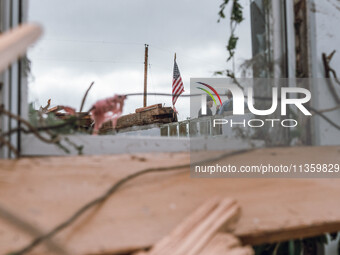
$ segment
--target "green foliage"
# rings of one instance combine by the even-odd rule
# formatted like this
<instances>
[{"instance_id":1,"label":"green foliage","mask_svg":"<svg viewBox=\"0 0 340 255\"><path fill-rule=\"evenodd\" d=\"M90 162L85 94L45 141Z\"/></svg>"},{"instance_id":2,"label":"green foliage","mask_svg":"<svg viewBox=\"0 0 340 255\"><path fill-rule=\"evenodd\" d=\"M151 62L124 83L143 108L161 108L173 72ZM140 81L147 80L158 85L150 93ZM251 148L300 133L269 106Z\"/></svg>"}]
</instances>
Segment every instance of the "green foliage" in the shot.
<instances>
[{"instance_id":1,"label":"green foliage","mask_svg":"<svg viewBox=\"0 0 340 255\"><path fill-rule=\"evenodd\" d=\"M35 110L32 103L30 103L29 106L29 121L34 127L51 126L60 125L66 122L64 121L66 120L62 120L56 117L54 113L42 114L41 112L40 114L38 110ZM75 132L77 121L77 117L75 116L70 116L67 120L67 122L71 124L68 125L64 125L66 126L57 129L49 130L55 134L72 134Z\"/></svg>"},{"instance_id":2,"label":"green foliage","mask_svg":"<svg viewBox=\"0 0 340 255\"><path fill-rule=\"evenodd\" d=\"M220 6L220 10L218 14L220 18L219 17L218 22L220 22L220 20L225 18L225 16L224 11L226 6L228 5L229 1L230 0L223 0L223 2Z\"/></svg>"},{"instance_id":3,"label":"green foliage","mask_svg":"<svg viewBox=\"0 0 340 255\"><path fill-rule=\"evenodd\" d=\"M228 51L229 55L228 59L226 60L228 61L234 56L236 47L237 45L238 37L235 36L235 32L236 26L242 22L244 20L243 15L243 8L239 2L239 0L232 0L232 5L231 9L230 22L231 33L228 41L228 45L226 47ZM219 17L218 22L220 22L220 20L225 18L225 14L224 12L227 5L229 4L230 0L223 0L223 2L220 6L220 12L219 10L218 15Z\"/></svg>"},{"instance_id":4,"label":"green foliage","mask_svg":"<svg viewBox=\"0 0 340 255\"><path fill-rule=\"evenodd\" d=\"M228 61L234 56L237 43L238 39L238 37L236 37L232 34L229 39L229 41L227 47L226 47L229 53L229 56L227 60Z\"/></svg>"},{"instance_id":5,"label":"green foliage","mask_svg":"<svg viewBox=\"0 0 340 255\"><path fill-rule=\"evenodd\" d=\"M62 120L58 118L52 113L44 114L34 109L32 102L29 106L29 121L32 126L37 127L54 127L60 125L63 127L53 128L43 131L48 135L51 140L57 140L53 143L68 154L71 153L69 147L73 147L77 151L79 155L82 155L84 146L82 145L78 145L74 143L68 138L59 136L60 135L73 134L81 131L76 127L79 123L79 119L75 116L69 116L66 120ZM61 125L66 123L67 121L67 125ZM63 140L64 144L61 144Z\"/></svg>"},{"instance_id":6,"label":"green foliage","mask_svg":"<svg viewBox=\"0 0 340 255\"><path fill-rule=\"evenodd\" d=\"M32 125L36 127L39 123L38 124L39 117L38 112L34 109L33 104L34 103L30 103L29 106L29 121Z\"/></svg>"},{"instance_id":7,"label":"green foliage","mask_svg":"<svg viewBox=\"0 0 340 255\"><path fill-rule=\"evenodd\" d=\"M242 12L243 7L240 5L239 0L234 0L233 3L232 11L231 20L234 21L239 24L240 23L244 20L243 15L243 10Z\"/></svg>"},{"instance_id":8,"label":"green foliage","mask_svg":"<svg viewBox=\"0 0 340 255\"><path fill-rule=\"evenodd\" d=\"M45 113L43 118L42 116L43 114L39 113L39 111L34 109L33 104L34 103L30 103L29 106L29 122L35 127L43 126L42 125L42 123L47 126L48 125L52 125L59 124L63 123L63 121L55 117L56 116L52 113L46 114Z\"/></svg>"}]
</instances>

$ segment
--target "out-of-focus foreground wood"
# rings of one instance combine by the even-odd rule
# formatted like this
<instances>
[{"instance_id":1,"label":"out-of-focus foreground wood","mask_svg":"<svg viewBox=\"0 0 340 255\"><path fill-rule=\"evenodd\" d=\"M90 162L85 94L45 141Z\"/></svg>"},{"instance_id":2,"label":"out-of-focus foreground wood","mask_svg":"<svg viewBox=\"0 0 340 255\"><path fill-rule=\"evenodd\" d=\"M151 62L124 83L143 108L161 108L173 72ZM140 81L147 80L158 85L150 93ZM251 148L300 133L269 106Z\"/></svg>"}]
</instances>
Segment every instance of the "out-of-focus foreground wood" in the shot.
<instances>
[{"instance_id":1,"label":"out-of-focus foreground wood","mask_svg":"<svg viewBox=\"0 0 340 255\"><path fill-rule=\"evenodd\" d=\"M234 236L229 234L223 233L218 234L217 232L222 230L239 217L240 213L240 209L235 200L214 198L206 202L191 214L187 216L186 220L181 223L168 235L152 247L150 251L137 253L134 255L220 255L235 254L252 255L253 251L251 247L242 247L240 241Z\"/></svg>"},{"instance_id":2,"label":"out-of-focus foreground wood","mask_svg":"<svg viewBox=\"0 0 340 255\"><path fill-rule=\"evenodd\" d=\"M24 24L4 33L0 35L0 72L4 71L7 67L19 57L25 54L28 47L33 43L40 37L42 33L42 29L39 25L33 24Z\"/></svg>"},{"instance_id":3,"label":"out-of-focus foreground wood","mask_svg":"<svg viewBox=\"0 0 340 255\"><path fill-rule=\"evenodd\" d=\"M63 245L73 254L112 254L125 251L135 251L152 246L168 234L203 203L214 196L225 198L230 197L236 200L242 209L241 216L230 233L240 239L243 245L251 245L314 236L327 232L335 232L340 230L340 203L338 203L340 190L340 179L230 179L226 178L212 179L191 178L188 168L169 172L148 174L126 184L103 204L90 210L72 225L56 236L56 242ZM106 191L111 185L124 176L149 167L160 167L190 163L189 153L152 153L154 154L70 157L26 158L15 160L0 160L0 202L2 206L15 213L44 232L52 228L70 216L76 209ZM268 161L274 164L301 164L316 161L324 163L339 163L340 147L305 147L262 149L222 160L220 164L239 164L255 165ZM0 218L0 255L22 247L30 242L33 238ZM33 254L47 254L44 247L39 247Z\"/></svg>"}]
</instances>

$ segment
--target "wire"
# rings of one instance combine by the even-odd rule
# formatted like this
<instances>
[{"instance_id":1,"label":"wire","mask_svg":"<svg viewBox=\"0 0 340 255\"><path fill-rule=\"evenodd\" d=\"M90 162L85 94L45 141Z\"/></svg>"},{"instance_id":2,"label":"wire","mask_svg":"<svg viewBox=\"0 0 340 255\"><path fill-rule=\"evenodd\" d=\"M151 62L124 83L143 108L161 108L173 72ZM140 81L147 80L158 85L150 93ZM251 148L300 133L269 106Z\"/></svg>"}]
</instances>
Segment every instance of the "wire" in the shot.
<instances>
[{"instance_id":1,"label":"wire","mask_svg":"<svg viewBox=\"0 0 340 255\"><path fill-rule=\"evenodd\" d=\"M126 183L138 177L149 173L156 172L163 172L177 170L190 167L192 165L190 164L184 164L167 167L155 168L150 168L143 170L137 172L129 175L121 179L111 186L105 193L89 202L84 205L80 208L70 217L47 233L36 238L32 242L22 249L18 251L10 253L12 255L22 255L29 252L34 248L46 240L50 239L59 232L70 225L83 214L88 210L94 206L99 204L105 201L113 194L122 186ZM250 152L256 150L253 148L249 149L244 149L226 153L224 153L219 156L198 162L192 164L205 164L223 159L234 156Z\"/></svg>"},{"instance_id":2,"label":"wire","mask_svg":"<svg viewBox=\"0 0 340 255\"><path fill-rule=\"evenodd\" d=\"M41 230L40 230L33 225L24 220L20 218L12 212L11 212L7 209L1 205L0 206L0 214L1 218L5 219L6 221L19 228L26 233L30 234L30 235L35 237L40 235L42 234ZM65 255L70 254L63 247L56 243L52 240L46 240L46 244L49 249L49 250L62 255Z\"/></svg>"},{"instance_id":3,"label":"wire","mask_svg":"<svg viewBox=\"0 0 340 255\"><path fill-rule=\"evenodd\" d=\"M53 39L48 38L40 40L40 42L47 41L63 42L70 43L82 43L99 44L107 44L124 45L143 45L146 43L130 42L122 42L108 41L102 40L104 41L88 40L82 40L64 39Z\"/></svg>"},{"instance_id":4,"label":"wire","mask_svg":"<svg viewBox=\"0 0 340 255\"><path fill-rule=\"evenodd\" d=\"M147 93L147 95L164 96L171 96L171 97L176 95L178 94L164 93ZM128 97L131 96L141 96L145 94L142 92L136 92L138 93L133 93L123 94ZM200 96L203 94L180 94L181 97L191 97Z\"/></svg>"},{"instance_id":5,"label":"wire","mask_svg":"<svg viewBox=\"0 0 340 255\"><path fill-rule=\"evenodd\" d=\"M145 43L131 42L121 42L107 41L83 40L61 39L44 39L40 42L46 41L72 43L104 44L115 45L139 45L137 46L145 45ZM126 62L104 61L96 61L74 60L66 60L46 59L36 58L33 60L44 61L51 61L72 62L93 62L114 63L130 63L130 62ZM188 59L190 59L197 62L203 62L210 65L212 67L216 67L220 66L212 62L196 58L186 54L181 53L181 55ZM175 51L176 50L167 49L154 44L149 44L149 46L151 46L155 49L160 51L167 52L172 55Z\"/></svg>"},{"instance_id":6,"label":"wire","mask_svg":"<svg viewBox=\"0 0 340 255\"><path fill-rule=\"evenodd\" d=\"M144 62L134 61L119 61L101 60L90 60L72 59L62 59L44 58L34 58L34 61L46 61L63 62L79 62L96 63L105 63L122 64L144 64Z\"/></svg>"}]
</instances>

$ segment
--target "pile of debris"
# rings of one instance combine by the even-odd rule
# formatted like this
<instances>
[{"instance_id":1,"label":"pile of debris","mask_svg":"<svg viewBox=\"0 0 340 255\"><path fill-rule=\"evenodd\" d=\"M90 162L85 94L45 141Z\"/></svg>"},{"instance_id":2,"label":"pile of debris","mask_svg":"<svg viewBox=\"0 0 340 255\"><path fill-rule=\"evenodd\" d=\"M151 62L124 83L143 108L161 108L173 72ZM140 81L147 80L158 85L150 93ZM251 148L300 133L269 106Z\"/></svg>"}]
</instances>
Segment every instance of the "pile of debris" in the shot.
<instances>
[{"instance_id":1,"label":"pile of debris","mask_svg":"<svg viewBox=\"0 0 340 255\"><path fill-rule=\"evenodd\" d=\"M140 126L154 124L162 124L174 122L177 122L177 115L175 111L174 111L172 107L163 107L161 103L141 108L137 108L134 113L122 116L117 120L117 124L115 129L118 130L134 126ZM102 126L101 131L103 133L110 131L113 129L111 121L109 121Z\"/></svg>"},{"instance_id":2,"label":"pile of debris","mask_svg":"<svg viewBox=\"0 0 340 255\"><path fill-rule=\"evenodd\" d=\"M100 129L99 133L104 134L113 131L135 126L140 126L154 124L162 124L174 122L177 122L177 115L172 107L163 107L161 103L141 108L137 108L134 113L122 116L117 119L117 123L114 128L111 120L104 123ZM91 130L94 123L92 119L90 114L78 113L75 114L78 116L82 116L77 127L81 129L86 131ZM60 111L65 110L65 106L56 106L47 110L47 113L53 113L58 118L64 120L68 119L70 117L70 113Z\"/></svg>"}]
</instances>

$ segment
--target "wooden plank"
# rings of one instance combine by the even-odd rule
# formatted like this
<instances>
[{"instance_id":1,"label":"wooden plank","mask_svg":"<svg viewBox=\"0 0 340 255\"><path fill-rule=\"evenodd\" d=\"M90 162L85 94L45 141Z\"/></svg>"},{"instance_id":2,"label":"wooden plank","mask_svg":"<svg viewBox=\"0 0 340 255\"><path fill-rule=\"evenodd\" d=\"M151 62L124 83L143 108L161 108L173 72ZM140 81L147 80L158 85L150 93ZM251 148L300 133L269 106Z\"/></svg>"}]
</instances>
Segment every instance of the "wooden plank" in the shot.
<instances>
[{"instance_id":1,"label":"wooden plank","mask_svg":"<svg viewBox=\"0 0 340 255\"><path fill-rule=\"evenodd\" d=\"M239 214L240 209L235 200L212 198L197 209L191 214L168 235L155 245L153 247L148 253L148 255L197 255L203 248L223 226L236 218Z\"/></svg>"},{"instance_id":2,"label":"wooden plank","mask_svg":"<svg viewBox=\"0 0 340 255\"><path fill-rule=\"evenodd\" d=\"M253 255L254 253L253 249L249 246L247 246L243 247L239 239L233 235L232 235L228 233L218 233L205 247L198 255L228 255L232 254L247 255Z\"/></svg>"},{"instance_id":3,"label":"wooden plank","mask_svg":"<svg viewBox=\"0 0 340 255\"><path fill-rule=\"evenodd\" d=\"M340 204L336 203L340 189L340 179L222 179L195 179L190 177L189 168L171 172L150 174L139 178L127 184L102 205L91 210L74 224L57 236L58 243L63 243L72 254L108 254L141 249L152 246L168 233L202 203L213 196L232 197L238 201L242 209L242 216L230 233L239 237L243 244L258 244L314 236L327 232L335 232L340 230ZM10 161L0 160L0 194L2 206L14 212L43 231L50 229L68 217L83 204L101 194L119 179L131 173L150 167L166 166L189 163L189 153L154 153L148 154L102 156L29 158ZM273 163L288 164L303 164L307 162L339 163L340 147L333 146L325 147L305 147L264 149L222 160L220 164L245 164L252 165L268 161ZM5 254L28 243L32 239L0 218L0 254Z\"/></svg>"},{"instance_id":4,"label":"wooden plank","mask_svg":"<svg viewBox=\"0 0 340 255\"><path fill-rule=\"evenodd\" d=\"M61 110L60 106L56 106L49 108L47 111L47 113L51 113L56 112Z\"/></svg>"},{"instance_id":5,"label":"wooden plank","mask_svg":"<svg viewBox=\"0 0 340 255\"><path fill-rule=\"evenodd\" d=\"M16 60L25 53L27 48L32 44L37 41L37 39L41 36L42 32L42 28L40 26L33 24L24 24L4 33L0 35L0 72L4 71L10 64Z\"/></svg>"},{"instance_id":6,"label":"wooden plank","mask_svg":"<svg viewBox=\"0 0 340 255\"><path fill-rule=\"evenodd\" d=\"M151 109L160 108L162 107L162 104L155 104L153 105L148 106L146 107L138 108L134 111L137 113L146 111Z\"/></svg>"},{"instance_id":7,"label":"wooden plank","mask_svg":"<svg viewBox=\"0 0 340 255\"><path fill-rule=\"evenodd\" d=\"M231 222L239 217L240 208L234 200L228 199L220 199L214 197L203 204L191 214L168 235L152 247L150 251L146 252L143 251L135 253L134 255L223 255L232 254L253 255L254 253L252 247L242 247L241 242L234 236L230 234L218 234L217 231L222 229L226 224L230 224Z\"/></svg>"},{"instance_id":8,"label":"wooden plank","mask_svg":"<svg viewBox=\"0 0 340 255\"><path fill-rule=\"evenodd\" d=\"M135 126L147 125L157 123L168 123L177 121L176 115L173 115L173 109L170 107L158 107L158 105L153 105L155 106L151 106L144 108L140 108L135 111L137 112L119 117L117 121L116 129L120 129L128 127ZM111 121L106 123L107 128L112 128Z\"/></svg>"}]
</instances>

